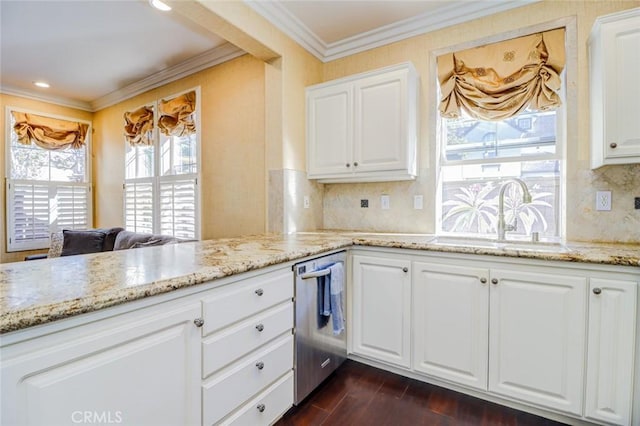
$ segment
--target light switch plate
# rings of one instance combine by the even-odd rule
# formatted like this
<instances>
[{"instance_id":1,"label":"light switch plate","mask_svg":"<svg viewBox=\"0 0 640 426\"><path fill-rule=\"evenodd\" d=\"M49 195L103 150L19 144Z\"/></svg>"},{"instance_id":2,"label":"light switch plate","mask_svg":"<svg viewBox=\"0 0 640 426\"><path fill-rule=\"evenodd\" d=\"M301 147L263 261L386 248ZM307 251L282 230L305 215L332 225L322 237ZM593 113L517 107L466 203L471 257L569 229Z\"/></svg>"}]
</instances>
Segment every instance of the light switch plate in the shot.
<instances>
[{"instance_id":1,"label":"light switch plate","mask_svg":"<svg viewBox=\"0 0 640 426\"><path fill-rule=\"evenodd\" d=\"M611 211L611 191L596 191L596 211Z\"/></svg>"},{"instance_id":2,"label":"light switch plate","mask_svg":"<svg viewBox=\"0 0 640 426\"><path fill-rule=\"evenodd\" d=\"M414 195L414 209L423 209L423 195Z\"/></svg>"},{"instance_id":3,"label":"light switch plate","mask_svg":"<svg viewBox=\"0 0 640 426\"><path fill-rule=\"evenodd\" d=\"M390 209L390 197L387 195L382 195L381 198L381 208L387 210L385 209Z\"/></svg>"}]
</instances>

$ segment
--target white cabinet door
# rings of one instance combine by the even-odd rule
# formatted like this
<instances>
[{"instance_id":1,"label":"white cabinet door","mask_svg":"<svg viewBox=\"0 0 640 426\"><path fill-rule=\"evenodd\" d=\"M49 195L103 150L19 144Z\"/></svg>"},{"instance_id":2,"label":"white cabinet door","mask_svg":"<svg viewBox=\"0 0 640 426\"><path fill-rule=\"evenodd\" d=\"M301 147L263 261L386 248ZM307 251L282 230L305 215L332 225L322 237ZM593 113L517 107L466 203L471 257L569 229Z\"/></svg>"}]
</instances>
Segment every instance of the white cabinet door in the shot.
<instances>
[{"instance_id":1,"label":"white cabinet door","mask_svg":"<svg viewBox=\"0 0 640 426\"><path fill-rule=\"evenodd\" d=\"M137 425L200 425L200 364L201 360L199 340L200 330L192 323L200 314L199 302L178 308L156 307L123 315L107 322L108 327L102 327L100 323L93 323L44 338L47 344L32 342L35 347L28 351L14 347L3 348L1 373L2 381L2 425L58 425L119 423Z\"/></svg>"},{"instance_id":2,"label":"white cabinet door","mask_svg":"<svg viewBox=\"0 0 640 426\"><path fill-rule=\"evenodd\" d=\"M490 308L489 391L543 406L578 415L582 413L583 377L585 350L586 298L587 287L586 278L534 272L491 269Z\"/></svg>"},{"instance_id":3,"label":"white cabinet door","mask_svg":"<svg viewBox=\"0 0 640 426\"><path fill-rule=\"evenodd\" d=\"M419 76L411 63L405 63L328 82L307 88L306 94L307 104L307 170L309 179L319 179L323 182L359 182L405 180L415 179L417 172L418 98Z\"/></svg>"},{"instance_id":4,"label":"white cabinet door","mask_svg":"<svg viewBox=\"0 0 640 426\"><path fill-rule=\"evenodd\" d=\"M309 179L317 176L330 175L352 174L354 168L352 164L353 128L353 84L336 84L307 91L307 162Z\"/></svg>"},{"instance_id":5,"label":"white cabinet door","mask_svg":"<svg viewBox=\"0 0 640 426\"><path fill-rule=\"evenodd\" d=\"M633 370L635 338L637 282L590 278L588 347L586 397L585 415L589 418L599 421L621 425L631 425L631 400L633 389Z\"/></svg>"},{"instance_id":6,"label":"white cabinet door","mask_svg":"<svg viewBox=\"0 0 640 426\"><path fill-rule=\"evenodd\" d=\"M489 311L489 269L426 263L413 263L413 289L414 347L413 366L415 370L433 376L486 391L487 387Z\"/></svg>"},{"instance_id":7,"label":"white cabinet door","mask_svg":"<svg viewBox=\"0 0 640 426\"><path fill-rule=\"evenodd\" d=\"M400 70L393 72L374 76L356 81L355 86L355 114L354 165L357 172L385 171L406 169L407 157L406 151L408 113L407 108L407 80L408 70Z\"/></svg>"},{"instance_id":8,"label":"white cabinet door","mask_svg":"<svg viewBox=\"0 0 640 426\"><path fill-rule=\"evenodd\" d=\"M411 286L409 261L365 256L353 255L352 305L353 353L406 368L410 367L410 322Z\"/></svg>"},{"instance_id":9,"label":"white cabinet door","mask_svg":"<svg viewBox=\"0 0 640 426\"><path fill-rule=\"evenodd\" d=\"M640 109L640 86L637 81L640 70L640 8L602 17L595 22L590 42L590 55L592 127L592 168L610 164L640 163L640 121L637 114Z\"/></svg>"}]
</instances>

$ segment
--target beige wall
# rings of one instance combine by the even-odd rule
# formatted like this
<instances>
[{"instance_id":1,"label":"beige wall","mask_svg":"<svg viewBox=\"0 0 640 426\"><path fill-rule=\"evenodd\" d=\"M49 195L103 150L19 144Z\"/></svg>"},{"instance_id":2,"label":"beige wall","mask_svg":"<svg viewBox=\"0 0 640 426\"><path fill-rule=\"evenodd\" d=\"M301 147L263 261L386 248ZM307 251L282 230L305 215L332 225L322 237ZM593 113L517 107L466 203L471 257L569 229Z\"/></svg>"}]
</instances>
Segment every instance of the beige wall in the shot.
<instances>
[{"instance_id":1,"label":"beige wall","mask_svg":"<svg viewBox=\"0 0 640 426\"><path fill-rule=\"evenodd\" d=\"M265 211L265 83L263 62L249 55L244 56L208 69L127 100L95 113L94 120L94 152L95 158L94 175L96 203L95 214L97 226L122 226L122 186L124 179L124 166L123 113L151 101L198 86L201 88L201 178L199 185L201 190L202 238L206 239L264 232L266 220Z\"/></svg>"},{"instance_id":2,"label":"beige wall","mask_svg":"<svg viewBox=\"0 0 640 426\"><path fill-rule=\"evenodd\" d=\"M420 178L414 183L345 184L325 185L323 226L327 228L412 232L435 232L435 212L434 206L436 184L435 161L435 126L436 96L433 82L436 78L430 66L431 51L437 50L560 19L575 17L577 24L577 38L573 42L576 49L568 54L568 61L577 65L568 84L567 116L568 120L567 135L566 237L571 240L600 241L640 241L640 210L633 210L633 196L640 196L640 166L613 166L594 171L589 170L589 99L587 41L595 17L640 5L639 1L545 1L489 17L480 19L371 50L325 64L323 77L325 81L406 61L412 61L420 73L422 86L421 91ZM613 208L611 212L595 212L595 190L613 190ZM392 210L382 212L378 206L380 194L390 194ZM413 194L423 194L425 198L425 210L412 210ZM365 210L359 207L359 198L373 199L373 207Z\"/></svg>"},{"instance_id":3,"label":"beige wall","mask_svg":"<svg viewBox=\"0 0 640 426\"><path fill-rule=\"evenodd\" d=\"M6 107L23 108L37 112L61 116L83 120L91 121L93 114L89 112L61 106L53 104L0 93L0 110L3 114L0 120L0 135L2 135L2 149L0 155L0 168L1 176L6 177L6 144L7 130L5 127L6 123ZM2 206L0 210L0 243L2 247L0 254L0 263L23 260L26 255L43 251L42 250L7 253L6 224L6 203L5 190L6 186L4 180L0 188L0 198Z\"/></svg>"}]
</instances>

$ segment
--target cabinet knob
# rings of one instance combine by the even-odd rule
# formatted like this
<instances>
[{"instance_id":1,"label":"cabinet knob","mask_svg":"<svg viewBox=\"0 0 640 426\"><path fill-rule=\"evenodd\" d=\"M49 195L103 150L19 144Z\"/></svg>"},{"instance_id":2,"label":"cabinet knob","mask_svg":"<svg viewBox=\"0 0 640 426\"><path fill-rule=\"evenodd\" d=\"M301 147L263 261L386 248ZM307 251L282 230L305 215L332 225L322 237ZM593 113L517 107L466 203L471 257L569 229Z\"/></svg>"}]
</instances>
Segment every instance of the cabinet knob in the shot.
<instances>
[{"instance_id":1,"label":"cabinet knob","mask_svg":"<svg viewBox=\"0 0 640 426\"><path fill-rule=\"evenodd\" d=\"M254 327L260 332L262 332L264 330L264 326L263 324L259 324Z\"/></svg>"},{"instance_id":2,"label":"cabinet knob","mask_svg":"<svg viewBox=\"0 0 640 426\"><path fill-rule=\"evenodd\" d=\"M617 143L610 143L610 147L613 149L615 149L617 147Z\"/></svg>"},{"instance_id":3,"label":"cabinet knob","mask_svg":"<svg viewBox=\"0 0 640 426\"><path fill-rule=\"evenodd\" d=\"M346 163L346 167L349 168L350 167L350 163Z\"/></svg>"},{"instance_id":4,"label":"cabinet knob","mask_svg":"<svg viewBox=\"0 0 640 426\"><path fill-rule=\"evenodd\" d=\"M200 318L195 318L193 322L194 322L195 326L199 328L203 326L204 324L204 319Z\"/></svg>"},{"instance_id":5,"label":"cabinet knob","mask_svg":"<svg viewBox=\"0 0 640 426\"><path fill-rule=\"evenodd\" d=\"M265 404L260 404L256 406L256 408L260 413L264 412L266 408Z\"/></svg>"},{"instance_id":6,"label":"cabinet knob","mask_svg":"<svg viewBox=\"0 0 640 426\"><path fill-rule=\"evenodd\" d=\"M264 363L260 361L261 362L258 362L254 365L259 369L257 370L262 370L264 367Z\"/></svg>"},{"instance_id":7,"label":"cabinet knob","mask_svg":"<svg viewBox=\"0 0 640 426\"><path fill-rule=\"evenodd\" d=\"M601 294L602 290L599 288L594 288L593 291L593 293L597 295Z\"/></svg>"},{"instance_id":8,"label":"cabinet knob","mask_svg":"<svg viewBox=\"0 0 640 426\"><path fill-rule=\"evenodd\" d=\"M259 288L260 289L255 290L255 294L259 296L262 296L264 293L263 289Z\"/></svg>"},{"instance_id":9,"label":"cabinet knob","mask_svg":"<svg viewBox=\"0 0 640 426\"><path fill-rule=\"evenodd\" d=\"M496 278L492 278L491 281L491 283L495 285L498 284L498 279Z\"/></svg>"},{"instance_id":10,"label":"cabinet knob","mask_svg":"<svg viewBox=\"0 0 640 426\"><path fill-rule=\"evenodd\" d=\"M354 167L357 167L358 166L358 162L354 162Z\"/></svg>"},{"instance_id":11,"label":"cabinet knob","mask_svg":"<svg viewBox=\"0 0 640 426\"><path fill-rule=\"evenodd\" d=\"M483 277L481 279L480 277L480 281L482 284L486 284L487 282L487 278Z\"/></svg>"},{"instance_id":12,"label":"cabinet knob","mask_svg":"<svg viewBox=\"0 0 640 426\"><path fill-rule=\"evenodd\" d=\"M406 271L407 273L409 269L407 267L403 267L402 271L406 273Z\"/></svg>"}]
</instances>

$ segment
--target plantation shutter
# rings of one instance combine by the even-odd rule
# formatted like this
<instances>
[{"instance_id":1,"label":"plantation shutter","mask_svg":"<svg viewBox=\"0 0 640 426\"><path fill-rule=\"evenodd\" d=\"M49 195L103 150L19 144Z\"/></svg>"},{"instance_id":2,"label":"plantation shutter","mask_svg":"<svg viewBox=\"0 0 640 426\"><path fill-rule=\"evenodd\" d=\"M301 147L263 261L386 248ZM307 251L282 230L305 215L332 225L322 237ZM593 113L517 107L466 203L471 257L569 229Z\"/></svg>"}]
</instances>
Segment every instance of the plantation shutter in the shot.
<instances>
[{"instance_id":1,"label":"plantation shutter","mask_svg":"<svg viewBox=\"0 0 640 426\"><path fill-rule=\"evenodd\" d=\"M165 235L171 235L180 238L191 239L195 239L197 234L196 229L196 215L197 205L196 192L197 184L195 176L187 178L183 177L178 179L174 178L161 178L159 191L160 195L160 232Z\"/></svg>"},{"instance_id":2,"label":"plantation shutter","mask_svg":"<svg viewBox=\"0 0 640 426\"><path fill-rule=\"evenodd\" d=\"M76 230L89 228L91 223L90 198L90 190L88 184L33 183L28 181L8 180L8 216L9 249L14 251L44 248L48 247L51 232L64 229Z\"/></svg>"},{"instance_id":3,"label":"plantation shutter","mask_svg":"<svg viewBox=\"0 0 640 426\"><path fill-rule=\"evenodd\" d=\"M126 229L134 232L153 233L153 183L151 179L143 179L145 180L131 181L124 183L124 195L125 219Z\"/></svg>"}]
</instances>

